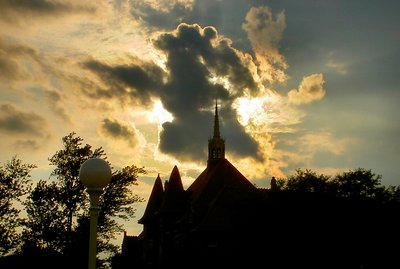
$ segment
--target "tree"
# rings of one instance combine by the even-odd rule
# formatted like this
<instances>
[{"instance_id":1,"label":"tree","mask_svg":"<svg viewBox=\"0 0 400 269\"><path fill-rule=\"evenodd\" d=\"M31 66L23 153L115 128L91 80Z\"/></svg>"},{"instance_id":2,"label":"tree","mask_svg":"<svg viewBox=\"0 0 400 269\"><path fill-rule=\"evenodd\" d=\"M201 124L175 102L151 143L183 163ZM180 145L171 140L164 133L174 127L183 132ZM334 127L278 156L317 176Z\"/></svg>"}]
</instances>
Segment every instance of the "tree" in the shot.
<instances>
[{"instance_id":1,"label":"tree","mask_svg":"<svg viewBox=\"0 0 400 269\"><path fill-rule=\"evenodd\" d=\"M338 196L344 198L376 198L385 197L384 192L386 192L386 188L381 185L381 175L377 175L370 170L360 168L337 174L333 179L332 177L331 183L334 187Z\"/></svg>"},{"instance_id":2,"label":"tree","mask_svg":"<svg viewBox=\"0 0 400 269\"><path fill-rule=\"evenodd\" d=\"M85 192L85 188L79 178L79 170L84 161L92 157L104 157L105 155L103 150L101 147L94 150L87 144L82 146L83 139L78 136L73 132L62 138L64 149L58 150L50 159L49 157L50 164L56 166L51 175L57 179L59 184L59 193L60 197L59 201L62 205L64 211L66 215L66 226L69 242L65 247L70 247L72 232L74 228L74 218L78 217L83 214L83 211L87 202L87 196Z\"/></svg>"},{"instance_id":3,"label":"tree","mask_svg":"<svg viewBox=\"0 0 400 269\"><path fill-rule=\"evenodd\" d=\"M16 228L21 225L22 220L19 215L21 210L16 207L17 203L21 202L21 198L29 192L31 188L30 171L37 166L30 164L23 164L22 161L14 156L13 158L4 165L0 167L0 254L7 254L14 250L19 243L19 237Z\"/></svg>"},{"instance_id":4,"label":"tree","mask_svg":"<svg viewBox=\"0 0 400 269\"><path fill-rule=\"evenodd\" d=\"M28 196L24 203L26 212L28 216L22 236L24 243L24 251L29 251L29 249L54 250L62 253L67 243L68 238L67 223L67 216L63 208L62 196L58 194L62 193L60 186L57 182L51 182L49 183L43 180L40 180Z\"/></svg>"},{"instance_id":5,"label":"tree","mask_svg":"<svg viewBox=\"0 0 400 269\"><path fill-rule=\"evenodd\" d=\"M284 183L284 188L288 190L294 191L305 192L321 193L325 193L329 190L329 185L328 180L329 182L330 177L322 174L317 175L317 173L307 169L305 171L300 169L296 169L296 174L289 177Z\"/></svg>"},{"instance_id":6,"label":"tree","mask_svg":"<svg viewBox=\"0 0 400 269\"><path fill-rule=\"evenodd\" d=\"M268 220L274 220L274 225L283 231L276 239L276 243L285 242L285 247L301 242L300 247L288 252L287 256L297 255L296 262L297 266L316 268L326 263L333 268L351 267L358 268L399 268L396 249L391 246L400 241L400 237L397 232L400 222L398 216L400 205L400 187L386 187L381 184L381 176L361 167L331 176L320 175L310 170L298 170L286 180L280 179L281 191L275 192L268 202L277 205L277 209L268 215ZM272 243L272 237L268 238Z\"/></svg>"},{"instance_id":7,"label":"tree","mask_svg":"<svg viewBox=\"0 0 400 269\"><path fill-rule=\"evenodd\" d=\"M25 202L28 215L24 237L26 247L33 247L41 249L55 249L64 254L71 256L82 255L79 251L86 242L81 241L89 234L89 199L84 187L79 178L79 170L84 161L92 157L98 157L106 160L106 155L102 148L93 149L89 144L83 145L83 140L73 132L62 138L64 148L58 151L49 159L50 163L56 167L50 175L56 180L52 182L40 181ZM146 173L145 169L132 165L119 170L113 171L111 181L105 189L103 194L100 198L101 206L98 227L99 252L110 255L115 253L119 248L111 243L111 239L115 239L116 233L123 232L123 226L116 220L121 219L126 220L133 217L135 212L133 204L143 200L138 196L133 194L132 186L137 184L137 179L140 174ZM84 248L81 252L83 252L88 248Z\"/></svg>"},{"instance_id":8,"label":"tree","mask_svg":"<svg viewBox=\"0 0 400 269\"><path fill-rule=\"evenodd\" d=\"M358 168L357 169L339 173L333 176L330 176L322 174L319 175L315 172L308 169L305 170L297 169L294 175L289 176L287 180L280 179L279 184L283 190L286 190L300 192L328 194L340 198L358 199L359 198L377 198L388 199L396 193L396 188L392 187L385 188L385 187L381 185L381 175L377 175L370 170Z\"/></svg>"},{"instance_id":9,"label":"tree","mask_svg":"<svg viewBox=\"0 0 400 269\"><path fill-rule=\"evenodd\" d=\"M111 239L115 239L115 234L123 232L123 225L117 222L116 219L127 220L134 217L135 211L133 204L135 203L145 201L137 195L133 194L131 187L133 185L137 185L137 179L138 175L146 173L145 169L137 167L134 165L127 166L121 170L113 172L111 182L106 187L104 193L101 197L101 210L99 216L99 250L114 255L116 254L117 248L110 243Z\"/></svg>"}]
</instances>

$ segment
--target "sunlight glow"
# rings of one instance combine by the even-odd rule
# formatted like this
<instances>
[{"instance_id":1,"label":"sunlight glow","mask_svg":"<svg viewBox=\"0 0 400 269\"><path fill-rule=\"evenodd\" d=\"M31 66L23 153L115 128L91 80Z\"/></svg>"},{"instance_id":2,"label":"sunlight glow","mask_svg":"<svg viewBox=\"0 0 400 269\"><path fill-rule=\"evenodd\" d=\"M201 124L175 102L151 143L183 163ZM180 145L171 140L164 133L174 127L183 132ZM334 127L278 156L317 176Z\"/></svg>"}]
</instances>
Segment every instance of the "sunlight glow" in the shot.
<instances>
[{"instance_id":1,"label":"sunlight glow","mask_svg":"<svg viewBox=\"0 0 400 269\"><path fill-rule=\"evenodd\" d=\"M210 78L209 76L209 80L212 84L216 85L217 84L221 85L230 92L231 92L232 85L231 84L228 79L228 78L215 75L216 74L211 74Z\"/></svg>"},{"instance_id":2,"label":"sunlight glow","mask_svg":"<svg viewBox=\"0 0 400 269\"><path fill-rule=\"evenodd\" d=\"M288 132L292 123L297 122L299 114L289 109L288 104L284 97L271 90L266 90L263 96L255 97L242 97L235 100L233 107L237 113L237 118L241 125L243 125L246 132L256 141L259 146L259 154L263 157L263 161L260 162L252 158L247 158L239 160L234 164L242 170L244 174L250 178L257 179L265 178L265 175L272 175L280 177L284 177L284 172L280 169L286 164L276 160L277 152L275 149L275 143L271 136L276 133Z\"/></svg>"},{"instance_id":3,"label":"sunlight glow","mask_svg":"<svg viewBox=\"0 0 400 269\"><path fill-rule=\"evenodd\" d=\"M250 122L254 123L258 125L261 124L265 124L271 121L274 121L275 116L272 108L280 101L275 96L271 95L266 95L261 97L249 98L245 97L239 98L235 101L234 106L238 114L238 120L243 126L247 126Z\"/></svg>"},{"instance_id":4,"label":"sunlight glow","mask_svg":"<svg viewBox=\"0 0 400 269\"><path fill-rule=\"evenodd\" d=\"M258 132L262 130L271 133L283 133L292 132L295 124L299 123L304 114L303 112L292 106L287 101L287 99L272 91L270 91L263 96L257 97L242 97L235 100L233 107L237 112L238 120L245 128L250 135L254 132Z\"/></svg>"},{"instance_id":5,"label":"sunlight glow","mask_svg":"<svg viewBox=\"0 0 400 269\"><path fill-rule=\"evenodd\" d=\"M164 108L161 101L159 100L158 100L153 103L153 108L149 116L150 121L153 122L157 123L160 125L161 125L166 122L172 122L174 118L173 119L173 115Z\"/></svg>"}]
</instances>

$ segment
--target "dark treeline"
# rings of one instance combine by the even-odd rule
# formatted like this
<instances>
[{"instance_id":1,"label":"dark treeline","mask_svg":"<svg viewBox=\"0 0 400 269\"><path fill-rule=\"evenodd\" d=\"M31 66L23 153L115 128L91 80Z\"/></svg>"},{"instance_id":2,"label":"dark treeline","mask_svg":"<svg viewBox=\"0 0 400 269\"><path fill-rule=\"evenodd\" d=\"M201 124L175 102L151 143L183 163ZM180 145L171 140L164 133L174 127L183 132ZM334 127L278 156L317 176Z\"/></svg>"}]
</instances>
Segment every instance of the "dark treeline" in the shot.
<instances>
[{"instance_id":1,"label":"dark treeline","mask_svg":"<svg viewBox=\"0 0 400 269\"><path fill-rule=\"evenodd\" d=\"M233 229L222 229L217 233L209 232L193 234L190 230L190 221L185 224L179 222L182 233L177 233L176 241L172 238L171 245L160 247L169 254L150 264L140 255L144 245L139 236L126 247L128 250L114 258L113 269L134 268L323 268L400 268L398 253L400 218L400 187L382 186L381 177L366 169L359 168L331 176L318 174L310 170L296 170L295 174L286 179L271 180L271 189L255 189L256 195L243 196L243 199L232 200L226 213L219 211L216 221ZM196 243L207 242L204 247L199 247ZM163 238L168 238L169 234L164 234ZM227 225L226 221L236 223ZM201 238L193 238L190 236L200 236Z\"/></svg>"},{"instance_id":2,"label":"dark treeline","mask_svg":"<svg viewBox=\"0 0 400 269\"><path fill-rule=\"evenodd\" d=\"M381 177L368 170L360 168L332 176L318 174L309 170L298 170L287 179L272 180L270 189L258 189L259 194L244 204L236 204L237 220L241 229L236 234L228 253L223 253L199 260L195 253L181 253L175 260L195 268L207 265L239 267L260 265L265 268L400 268L400 263L398 259L400 198L400 186L382 186ZM0 167L0 268L87 268L87 258L89 225L88 212L88 197L78 177L80 165L89 158L94 156L106 159L104 151L100 148L94 149L72 133L62 138L64 147L49 158L50 164L55 167L49 180L41 180L34 184L29 175L34 165L24 163L16 157ZM133 204L142 200L131 192L129 187L136 184L139 175L145 173L144 169L133 165L113 172L112 180L101 199L102 209L99 221L98 239L99 243L99 267L111 266L114 260L114 268L141 268L140 246L130 255L137 258L126 263L118 247L109 242L124 229L116 219L128 219L134 216Z\"/></svg>"},{"instance_id":3,"label":"dark treeline","mask_svg":"<svg viewBox=\"0 0 400 269\"><path fill-rule=\"evenodd\" d=\"M73 132L62 138L63 148L48 159L50 163L54 168L49 179L45 180L41 179L35 185L30 177L30 172L37 166L30 164L25 164L19 159L15 157L0 167L0 268L87 268L87 261L89 234L89 199L84 187L79 178L79 169L83 162L92 157L107 159L102 148L93 149L89 144L83 144L83 140ZM123 226L119 223L118 219L126 220L132 218L135 212L133 204L144 200L132 192L132 186L137 184L137 177L147 172L143 169L132 165L119 170L113 170L111 181L100 198L101 208L98 226L98 252L102 255L98 255L98 267L104 267L109 265L110 258L118 253L120 246L111 243L118 233L123 233Z\"/></svg>"},{"instance_id":4,"label":"dark treeline","mask_svg":"<svg viewBox=\"0 0 400 269\"><path fill-rule=\"evenodd\" d=\"M382 186L381 177L368 170L360 168L332 176L321 175L309 170L298 170L286 180L277 180L276 185L262 200L255 211L264 213L252 215L260 218L254 222L258 227L254 227L248 231L259 231L265 229L269 232L258 238L253 247L248 248L248 254L252 256L256 253L261 257L266 256L270 262L271 268L286 268L290 267L311 268L400 268L398 257L400 238L399 228L400 196L400 188L392 186ZM258 236L254 234L249 238Z\"/></svg>"}]
</instances>

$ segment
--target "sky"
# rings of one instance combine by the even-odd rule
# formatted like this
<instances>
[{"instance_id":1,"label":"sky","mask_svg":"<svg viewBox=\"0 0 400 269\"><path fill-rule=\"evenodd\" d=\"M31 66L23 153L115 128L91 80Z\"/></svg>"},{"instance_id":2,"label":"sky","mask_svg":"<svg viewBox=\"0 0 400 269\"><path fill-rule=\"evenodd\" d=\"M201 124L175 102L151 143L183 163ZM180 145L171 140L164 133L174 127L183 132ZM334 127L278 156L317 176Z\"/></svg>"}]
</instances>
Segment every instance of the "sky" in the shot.
<instances>
[{"instance_id":1,"label":"sky","mask_svg":"<svg viewBox=\"0 0 400 269\"><path fill-rule=\"evenodd\" d=\"M215 100L218 100L221 133L226 142L226 156L255 186L268 187L271 177L284 178L293 174L298 167L330 175L358 168L370 169L381 177L384 185L400 185L400 127L399 123L400 77L400 30L399 1L327 0L266 1L244 0L117 0L101 1L79 0L1 0L0 6L0 163L5 163L14 156L38 166L32 173L33 180L47 179L53 168L47 159L63 148L61 138L72 132L94 147L103 147L109 160L115 169L134 164L147 170L148 174L140 177L134 192L147 200L157 174L164 180L168 179L174 165L178 166L185 189L205 169L207 158L207 141L212 136ZM136 224L146 204L142 202L137 208L137 217L125 226L129 233L138 234L142 227Z\"/></svg>"}]
</instances>

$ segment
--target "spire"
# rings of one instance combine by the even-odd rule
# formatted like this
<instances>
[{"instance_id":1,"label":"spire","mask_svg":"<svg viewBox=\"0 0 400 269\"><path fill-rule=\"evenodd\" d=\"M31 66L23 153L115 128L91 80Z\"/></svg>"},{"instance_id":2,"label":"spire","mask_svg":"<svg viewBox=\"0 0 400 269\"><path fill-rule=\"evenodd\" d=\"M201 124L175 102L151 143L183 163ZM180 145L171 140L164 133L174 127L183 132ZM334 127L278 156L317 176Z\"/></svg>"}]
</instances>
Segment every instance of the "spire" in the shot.
<instances>
[{"instance_id":1,"label":"spire","mask_svg":"<svg viewBox=\"0 0 400 269\"><path fill-rule=\"evenodd\" d=\"M218 113L218 109L217 98L215 101L215 109L214 126L214 136L212 137L216 138L220 138L219 121Z\"/></svg>"},{"instance_id":2,"label":"spire","mask_svg":"<svg viewBox=\"0 0 400 269\"><path fill-rule=\"evenodd\" d=\"M219 123L218 106L217 100L216 98L215 106L214 125L213 136L208 142L208 162L214 161L222 159L225 159L225 143L224 139L221 138L220 133Z\"/></svg>"},{"instance_id":3,"label":"spire","mask_svg":"<svg viewBox=\"0 0 400 269\"><path fill-rule=\"evenodd\" d=\"M178 212L182 212L185 208L185 191L183 187L181 177L177 166L175 165L171 173L169 180L165 182L165 194L163 202L160 210L160 214L166 214L166 216L170 217L172 212L172 216Z\"/></svg>"},{"instance_id":4,"label":"spire","mask_svg":"<svg viewBox=\"0 0 400 269\"><path fill-rule=\"evenodd\" d=\"M171 173L169 180L167 183L165 187L165 191L171 191L169 190L180 191L184 191L183 186L180 174L177 166L175 165Z\"/></svg>"},{"instance_id":5,"label":"spire","mask_svg":"<svg viewBox=\"0 0 400 269\"><path fill-rule=\"evenodd\" d=\"M146 222L153 220L155 216L160 208L164 195L164 191L161 179L159 173L155 181L144 213L142 217L138 222L138 223L143 224L148 223Z\"/></svg>"}]
</instances>

